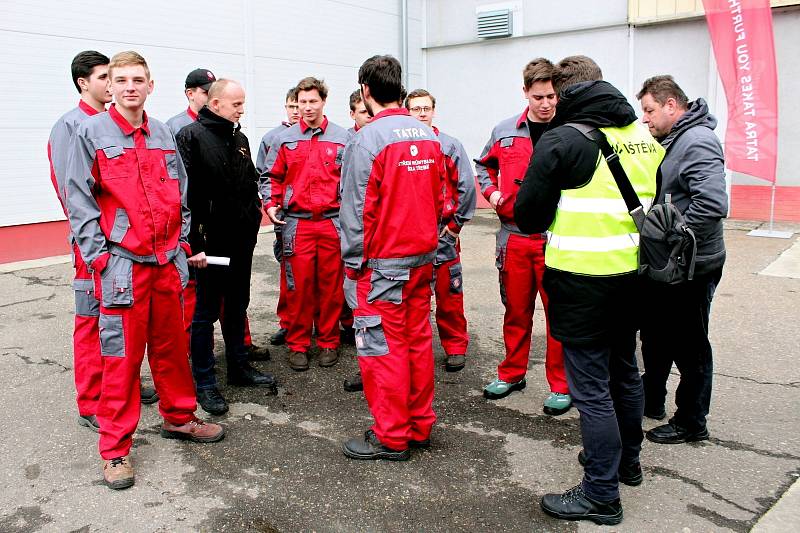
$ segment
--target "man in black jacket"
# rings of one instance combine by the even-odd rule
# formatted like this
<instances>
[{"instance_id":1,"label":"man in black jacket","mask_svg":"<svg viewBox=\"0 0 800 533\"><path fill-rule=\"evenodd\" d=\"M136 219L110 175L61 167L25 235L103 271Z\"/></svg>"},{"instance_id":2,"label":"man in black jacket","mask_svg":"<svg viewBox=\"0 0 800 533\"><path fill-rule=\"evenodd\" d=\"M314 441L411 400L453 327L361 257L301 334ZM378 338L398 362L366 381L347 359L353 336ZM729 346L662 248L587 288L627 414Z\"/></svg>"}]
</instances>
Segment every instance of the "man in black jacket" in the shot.
<instances>
[{"instance_id":1,"label":"man in black jacket","mask_svg":"<svg viewBox=\"0 0 800 533\"><path fill-rule=\"evenodd\" d=\"M244 344L244 323L249 300L252 258L261 219L260 203L257 187L257 173L251 158L248 140L240 130L239 120L244 112L245 93L239 83L221 78L210 87L208 105L200 110L197 122L181 129L177 136L177 143L188 174L188 203L192 213L189 241L194 255L188 259L189 265L197 270L197 303L192 324L191 357L198 402L210 414L222 414L228 410L227 403L217 389L213 348L213 325L220 317L221 302L224 298L224 318L221 324L225 346L228 385L263 386L276 390L276 382L271 374L263 374L248 364L248 354ZM230 266L208 265L207 256L230 257Z\"/></svg>"},{"instance_id":2,"label":"man in black jacket","mask_svg":"<svg viewBox=\"0 0 800 533\"><path fill-rule=\"evenodd\" d=\"M613 177L594 139L569 123L601 132L619 155L620 162L640 198L651 198L655 193L655 176L664 151L637 121L634 110L620 92L602 79L600 68L586 56L571 56L561 61L560 97L553 121L538 142L514 205L514 216L521 231L531 233L549 230L545 258L546 269L543 284L548 294L552 336L563 343L566 374L573 403L579 411L584 450L578 455L585 468L582 483L562 494L545 494L540 503L544 511L557 518L575 520L588 519L600 524L618 524L623 516L618 484L638 485L642 480L639 454L643 437L641 426L643 403L641 382L635 356L637 321L639 309L637 270L638 234ZM630 143L636 150L623 150Z\"/></svg>"},{"instance_id":3,"label":"man in black jacket","mask_svg":"<svg viewBox=\"0 0 800 533\"><path fill-rule=\"evenodd\" d=\"M713 374L712 348L708 336L711 301L721 277L726 254L723 236L723 219L727 216L728 200L726 189L723 150L714 132L717 122L702 97L691 102L671 76L663 75L647 79L637 96L641 102L644 123L667 151L661 166L662 182L657 202L663 203L666 195L682 213L687 224L695 233L697 247L694 277L675 286L648 280L644 290L647 300L659 304L648 306L641 332L644 373L645 416L659 420L665 418L666 383L674 360L681 376L675 397L677 409L670 421L647 432L647 439L657 443L672 444L709 439L705 418L709 412Z\"/></svg>"}]
</instances>

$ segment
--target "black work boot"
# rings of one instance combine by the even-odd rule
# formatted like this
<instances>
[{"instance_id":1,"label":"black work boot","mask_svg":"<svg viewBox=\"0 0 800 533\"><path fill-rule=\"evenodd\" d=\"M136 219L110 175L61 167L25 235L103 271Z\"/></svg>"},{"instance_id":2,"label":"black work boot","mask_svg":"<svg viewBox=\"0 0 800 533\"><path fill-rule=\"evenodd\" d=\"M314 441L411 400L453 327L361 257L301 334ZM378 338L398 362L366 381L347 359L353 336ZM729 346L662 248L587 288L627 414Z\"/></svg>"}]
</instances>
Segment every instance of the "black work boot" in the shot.
<instances>
[{"instance_id":1,"label":"black work boot","mask_svg":"<svg viewBox=\"0 0 800 533\"><path fill-rule=\"evenodd\" d=\"M670 423L658 426L646 432L646 438L652 442L663 444L675 444L698 441L708 440L709 436L708 430L705 427L696 431L692 431L671 421Z\"/></svg>"},{"instance_id":2,"label":"black work boot","mask_svg":"<svg viewBox=\"0 0 800 533\"><path fill-rule=\"evenodd\" d=\"M285 328L281 328L270 337L270 344L275 346L284 345L286 342L286 336L289 331Z\"/></svg>"},{"instance_id":3,"label":"black work boot","mask_svg":"<svg viewBox=\"0 0 800 533\"><path fill-rule=\"evenodd\" d=\"M221 415L227 412L229 408L227 402L216 387L208 389L198 389L196 395L198 403L203 410L212 415Z\"/></svg>"},{"instance_id":4,"label":"black work boot","mask_svg":"<svg viewBox=\"0 0 800 533\"><path fill-rule=\"evenodd\" d=\"M384 459L397 461L408 460L410 457L410 452L408 448L404 450L394 450L383 445L372 430L365 431L364 438L354 438L349 440L343 444L343 452L348 458L363 460L369 460Z\"/></svg>"},{"instance_id":5,"label":"black work boot","mask_svg":"<svg viewBox=\"0 0 800 533\"><path fill-rule=\"evenodd\" d=\"M345 379L343 386L344 390L348 392L352 392L363 391L363 383L361 374L360 372L350 378Z\"/></svg>"},{"instance_id":6,"label":"black work boot","mask_svg":"<svg viewBox=\"0 0 800 533\"><path fill-rule=\"evenodd\" d=\"M612 525L619 524L623 518L623 510L619 499L603 502L589 498L584 492L580 484L561 494L547 494L542 497L540 504L544 512L553 517L566 520L589 520L600 525Z\"/></svg>"},{"instance_id":7,"label":"black work boot","mask_svg":"<svg viewBox=\"0 0 800 533\"><path fill-rule=\"evenodd\" d=\"M274 377L271 373L263 373L254 368L249 363L245 362L236 367L228 369L227 381L228 385L248 387L263 387L271 389L273 394L277 392L277 383Z\"/></svg>"}]
</instances>

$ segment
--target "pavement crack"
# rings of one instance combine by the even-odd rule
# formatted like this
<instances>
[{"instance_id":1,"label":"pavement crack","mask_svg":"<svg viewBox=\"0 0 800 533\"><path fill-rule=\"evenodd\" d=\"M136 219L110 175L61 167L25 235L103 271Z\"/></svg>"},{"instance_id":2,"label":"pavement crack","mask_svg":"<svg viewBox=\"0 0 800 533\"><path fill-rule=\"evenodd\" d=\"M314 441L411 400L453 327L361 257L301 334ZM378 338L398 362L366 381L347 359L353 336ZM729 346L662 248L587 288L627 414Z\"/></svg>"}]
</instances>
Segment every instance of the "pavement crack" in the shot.
<instances>
[{"instance_id":1,"label":"pavement crack","mask_svg":"<svg viewBox=\"0 0 800 533\"><path fill-rule=\"evenodd\" d=\"M644 469L657 475L678 480L695 487L702 492L709 495L715 499L726 503L738 509L755 515L758 511L745 507L729 499L722 495L708 489L700 482L694 479L684 476L673 470L658 466L649 466Z\"/></svg>"},{"instance_id":2,"label":"pavement crack","mask_svg":"<svg viewBox=\"0 0 800 533\"><path fill-rule=\"evenodd\" d=\"M708 439L710 442L734 451L745 451L771 458L782 459L794 461L800 460L800 457L789 453L775 452L754 447L754 446L734 441L720 439L712 437Z\"/></svg>"},{"instance_id":3,"label":"pavement crack","mask_svg":"<svg viewBox=\"0 0 800 533\"><path fill-rule=\"evenodd\" d=\"M33 275L23 275L16 272L12 274L18 278L26 281L28 286L33 285L37 285L55 287L69 286L71 284L65 282L60 276L52 276L45 278Z\"/></svg>"},{"instance_id":4,"label":"pavement crack","mask_svg":"<svg viewBox=\"0 0 800 533\"><path fill-rule=\"evenodd\" d=\"M734 379L740 380L757 384L764 385L773 385L791 388L800 388L800 381L792 381L787 383L767 381L763 381L748 377L743 376L739 376L720 373L715 372L714 375Z\"/></svg>"},{"instance_id":5,"label":"pavement crack","mask_svg":"<svg viewBox=\"0 0 800 533\"><path fill-rule=\"evenodd\" d=\"M0 304L0 308L10 307L12 306L19 305L27 303L31 303L39 301L49 301L55 298L56 294L53 293L48 296L19 301L4 304Z\"/></svg>"},{"instance_id":6,"label":"pavement crack","mask_svg":"<svg viewBox=\"0 0 800 533\"><path fill-rule=\"evenodd\" d=\"M17 352L3 352L2 355L3 357L10 356L15 356L20 359L25 363L31 365L39 365L54 366L60 368L62 372L66 372L71 370L71 367L66 366L58 362L48 358L44 358L38 361L33 360L28 356L23 355Z\"/></svg>"},{"instance_id":7,"label":"pavement crack","mask_svg":"<svg viewBox=\"0 0 800 533\"><path fill-rule=\"evenodd\" d=\"M690 503L686 506L688 511L713 523L718 526L740 533L747 533L750 529L752 525L751 521L733 519L725 516L715 511Z\"/></svg>"}]
</instances>

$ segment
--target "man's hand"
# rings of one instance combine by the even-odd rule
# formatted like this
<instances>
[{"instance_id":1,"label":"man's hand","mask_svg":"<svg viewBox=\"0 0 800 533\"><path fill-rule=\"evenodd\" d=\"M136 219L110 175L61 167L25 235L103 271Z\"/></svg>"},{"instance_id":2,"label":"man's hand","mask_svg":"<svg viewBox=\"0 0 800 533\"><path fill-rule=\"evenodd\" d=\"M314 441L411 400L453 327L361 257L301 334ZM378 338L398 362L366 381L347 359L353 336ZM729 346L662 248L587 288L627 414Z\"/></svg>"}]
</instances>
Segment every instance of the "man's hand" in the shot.
<instances>
[{"instance_id":1,"label":"man's hand","mask_svg":"<svg viewBox=\"0 0 800 533\"><path fill-rule=\"evenodd\" d=\"M201 252L187 259L188 265L195 268L207 268L208 264L205 252Z\"/></svg>"},{"instance_id":2,"label":"man's hand","mask_svg":"<svg viewBox=\"0 0 800 533\"><path fill-rule=\"evenodd\" d=\"M273 224L282 225L286 225L286 222L281 220L276 217L277 213L281 208L280 204L275 206L272 206L267 209L266 213L268 217Z\"/></svg>"},{"instance_id":3,"label":"man's hand","mask_svg":"<svg viewBox=\"0 0 800 533\"><path fill-rule=\"evenodd\" d=\"M459 235L459 234L455 232L450 229L445 225L442 229L439 235L440 237L445 235L446 234L450 234L454 239L458 239Z\"/></svg>"},{"instance_id":4,"label":"man's hand","mask_svg":"<svg viewBox=\"0 0 800 533\"><path fill-rule=\"evenodd\" d=\"M489 200L489 202L492 207L496 211L501 202L502 197L502 193L499 191L495 191L490 195Z\"/></svg>"}]
</instances>

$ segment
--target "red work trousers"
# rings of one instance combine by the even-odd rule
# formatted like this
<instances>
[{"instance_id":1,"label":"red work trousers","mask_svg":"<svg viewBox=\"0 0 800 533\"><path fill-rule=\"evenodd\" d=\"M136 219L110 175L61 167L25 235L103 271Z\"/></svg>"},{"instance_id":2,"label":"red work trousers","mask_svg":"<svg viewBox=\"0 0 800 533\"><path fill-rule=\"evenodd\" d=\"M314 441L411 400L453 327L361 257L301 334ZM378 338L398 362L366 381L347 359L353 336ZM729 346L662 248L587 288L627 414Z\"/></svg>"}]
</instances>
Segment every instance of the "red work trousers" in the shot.
<instances>
[{"instance_id":1,"label":"red work trousers","mask_svg":"<svg viewBox=\"0 0 800 533\"><path fill-rule=\"evenodd\" d=\"M81 256L77 245L73 243L73 252L75 272L73 287L75 294L75 309L73 343L74 377L78 410L81 416L96 415L101 391L102 363L100 353L100 348L98 324L99 312L99 304L94 294L94 285L91 274Z\"/></svg>"},{"instance_id":2,"label":"red work trousers","mask_svg":"<svg viewBox=\"0 0 800 533\"><path fill-rule=\"evenodd\" d=\"M132 263L132 305L125 307L100 307L100 342L103 365L101 391L97 416L100 427L99 450L104 460L128 455L140 416L140 370L146 345L155 388L159 395L159 411L163 418L173 424L181 425L193 419L196 407L195 392L189 362L184 327L180 277L174 264L157 265Z\"/></svg>"},{"instance_id":3,"label":"red work trousers","mask_svg":"<svg viewBox=\"0 0 800 533\"><path fill-rule=\"evenodd\" d=\"M363 269L356 280L346 279L348 298L352 301L352 295L356 294L357 306L353 309L357 353L364 386L364 391L374 422L372 429L383 445L401 451L407 448L409 440L426 440L436 419L432 406L434 394L434 369L430 312L432 264L403 270L394 269L384 271Z\"/></svg>"},{"instance_id":4,"label":"red work trousers","mask_svg":"<svg viewBox=\"0 0 800 533\"><path fill-rule=\"evenodd\" d=\"M467 323L464 311L463 283L462 268L459 255L455 258L434 267L436 306L435 319L442 347L447 355L466 355L469 338L467 331Z\"/></svg>"},{"instance_id":5,"label":"red work trousers","mask_svg":"<svg viewBox=\"0 0 800 533\"><path fill-rule=\"evenodd\" d=\"M282 265L281 289L286 295L286 316L288 323L286 341L290 351L306 352L311 345L312 329L316 318L317 344L319 348L337 349L340 343L339 322L344 300L342 288L343 272L339 234L332 219L313 220L299 218L293 240L292 254L285 254ZM284 234L284 239L291 238Z\"/></svg>"},{"instance_id":6,"label":"red work trousers","mask_svg":"<svg viewBox=\"0 0 800 533\"><path fill-rule=\"evenodd\" d=\"M503 329L505 348L505 357L498 367L498 377L505 382L516 382L525 377L528 365L536 296L537 292L540 296L545 310L547 333L547 342L545 358L546 378L549 384L551 392L569 393L563 362L563 350L561 344L550 335L550 325L547 316L547 296L542 287L542 281L545 270L545 239L537 234L528 236L511 233L501 260L499 277L501 296L505 309Z\"/></svg>"}]
</instances>

